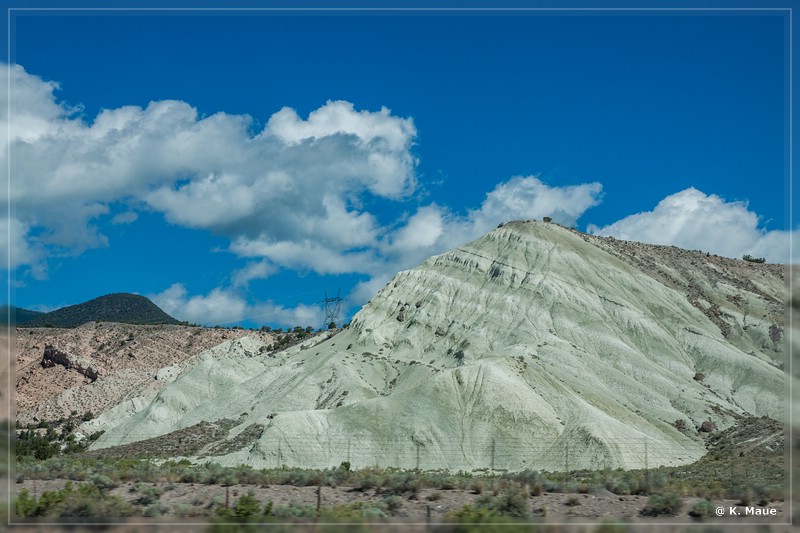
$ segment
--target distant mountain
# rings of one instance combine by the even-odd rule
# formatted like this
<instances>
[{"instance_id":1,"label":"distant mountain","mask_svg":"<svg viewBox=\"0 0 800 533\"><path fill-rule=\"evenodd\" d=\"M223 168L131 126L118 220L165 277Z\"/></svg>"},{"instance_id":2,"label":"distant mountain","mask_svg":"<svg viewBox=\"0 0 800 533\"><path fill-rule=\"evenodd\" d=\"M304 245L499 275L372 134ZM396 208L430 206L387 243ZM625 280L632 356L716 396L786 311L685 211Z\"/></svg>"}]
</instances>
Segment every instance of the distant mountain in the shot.
<instances>
[{"instance_id":1,"label":"distant mountain","mask_svg":"<svg viewBox=\"0 0 800 533\"><path fill-rule=\"evenodd\" d=\"M180 322L167 314L147 298L139 295L124 293L117 293L99 297L81 304L66 307L47 313L35 315L24 322L24 327L76 327L88 322L95 321L128 323L137 324L179 324Z\"/></svg>"},{"instance_id":2,"label":"distant mountain","mask_svg":"<svg viewBox=\"0 0 800 533\"><path fill-rule=\"evenodd\" d=\"M0 309L0 321L1 319L4 323L11 312L11 323L18 325L24 324L36 317L45 314L41 312L19 308L12 306L2 306Z\"/></svg>"}]
</instances>

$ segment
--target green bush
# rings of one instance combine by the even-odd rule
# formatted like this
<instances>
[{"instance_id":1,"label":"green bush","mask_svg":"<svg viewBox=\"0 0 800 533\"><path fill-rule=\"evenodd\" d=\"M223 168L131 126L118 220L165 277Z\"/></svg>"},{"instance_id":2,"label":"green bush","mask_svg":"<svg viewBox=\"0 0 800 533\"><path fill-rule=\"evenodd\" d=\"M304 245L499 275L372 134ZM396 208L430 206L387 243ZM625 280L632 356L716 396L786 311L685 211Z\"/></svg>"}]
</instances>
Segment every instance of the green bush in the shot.
<instances>
[{"instance_id":1,"label":"green bush","mask_svg":"<svg viewBox=\"0 0 800 533\"><path fill-rule=\"evenodd\" d=\"M22 489L17 496L15 503L15 512L18 517L31 517L36 516L37 504L36 499L30 497L29 491L26 489Z\"/></svg>"},{"instance_id":2,"label":"green bush","mask_svg":"<svg viewBox=\"0 0 800 533\"><path fill-rule=\"evenodd\" d=\"M478 498L475 503L478 507L487 509L493 512L498 516L507 516L517 518L526 518L528 515L528 508L527 495L517 486L512 486L503 491L493 495L485 494Z\"/></svg>"},{"instance_id":3,"label":"green bush","mask_svg":"<svg viewBox=\"0 0 800 533\"><path fill-rule=\"evenodd\" d=\"M57 434L50 428L45 436L41 436L31 430L20 433L15 442L15 453L17 457L31 456L39 460L44 460L59 454L61 450L61 446L57 441Z\"/></svg>"},{"instance_id":4,"label":"green bush","mask_svg":"<svg viewBox=\"0 0 800 533\"><path fill-rule=\"evenodd\" d=\"M640 511L640 515L645 516L676 515L680 512L683 504L681 497L674 493L666 493L653 495L649 498L647 506Z\"/></svg>"},{"instance_id":5,"label":"green bush","mask_svg":"<svg viewBox=\"0 0 800 533\"><path fill-rule=\"evenodd\" d=\"M251 489L248 494L238 499L234 508L234 516L246 519L257 516L261 513L261 509L260 504L254 495L254 493Z\"/></svg>"},{"instance_id":6,"label":"green bush","mask_svg":"<svg viewBox=\"0 0 800 533\"><path fill-rule=\"evenodd\" d=\"M394 514L402 508L404 501L402 497L396 495L392 495L383 499L382 505L390 514Z\"/></svg>"},{"instance_id":7,"label":"green bush","mask_svg":"<svg viewBox=\"0 0 800 533\"><path fill-rule=\"evenodd\" d=\"M708 517L715 516L715 507L714 503L707 499L705 499L697 502L692 508L689 512L689 516L696 518Z\"/></svg>"},{"instance_id":8,"label":"green bush","mask_svg":"<svg viewBox=\"0 0 800 533\"><path fill-rule=\"evenodd\" d=\"M365 518L381 518L387 516L385 504L375 504L371 502L353 502L355 503L321 508L318 516L324 520L334 519L339 520L361 520Z\"/></svg>"},{"instance_id":9,"label":"green bush","mask_svg":"<svg viewBox=\"0 0 800 533\"><path fill-rule=\"evenodd\" d=\"M135 503L146 506L158 502L163 491L158 485L147 485L143 483L136 483L133 490L139 492L140 496L136 499Z\"/></svg>"},{"instance_id":10,"label":"green bush","mask_svg":"<svg viewBox=\"0 0 800 533\"><path fill-rule=\"evenodd\" d=\"M112 518L128 517L133 515L133 508L122 499L117 496L112 496L105 493L92 484L81 484L76 490L72 483L68 482L63 489L56 491L45 491L38 501L32 498L26 490L20 491L15 508L18 515L26 517L49 517Z\"/></svg>"},{"instance_id":11,"label":"green bush","mask_svg":"<svg viewBox=\"0 0 800 533\"><path fill-rule=\"evenodd\" d=\"M90 481L101 493L105 493L115 488L119 485L116 481L112 480L109 476L101 474L95 474L90 477Z\"/></svg>"}]
</instances>

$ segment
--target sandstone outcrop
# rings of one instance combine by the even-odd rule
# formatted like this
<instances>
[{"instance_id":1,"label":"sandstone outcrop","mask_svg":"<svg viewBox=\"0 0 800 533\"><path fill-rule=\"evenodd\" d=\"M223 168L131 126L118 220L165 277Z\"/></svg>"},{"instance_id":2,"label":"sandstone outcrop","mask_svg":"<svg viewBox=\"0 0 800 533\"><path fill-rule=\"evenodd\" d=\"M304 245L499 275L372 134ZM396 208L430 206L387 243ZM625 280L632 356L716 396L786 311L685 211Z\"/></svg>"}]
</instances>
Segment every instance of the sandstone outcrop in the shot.
<instances>
[{"instance_id":1,"label":"sandstone outcrop","mask_svg":"<svg viewBox=\"0 0 800 533\"><path fill-rule=\"evenodd\" d=\"M97 371L87 364L82 364L82 362L73 357L72 358L67 354L58 350L51 345L46 345L44 349L44 353L40 364L42 368L51 368L58 364L69 370L74 370L92 382L96 381L99 376Z\"/></svg>"}]
</instances>

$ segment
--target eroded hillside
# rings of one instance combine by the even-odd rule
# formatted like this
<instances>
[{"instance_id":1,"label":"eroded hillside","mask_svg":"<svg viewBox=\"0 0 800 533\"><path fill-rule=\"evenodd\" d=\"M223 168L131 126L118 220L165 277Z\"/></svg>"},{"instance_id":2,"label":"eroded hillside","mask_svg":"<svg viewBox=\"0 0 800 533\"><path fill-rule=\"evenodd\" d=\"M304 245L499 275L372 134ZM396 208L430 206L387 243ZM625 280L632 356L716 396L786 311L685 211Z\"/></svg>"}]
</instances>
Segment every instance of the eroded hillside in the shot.
<instances>
[{"instance_id":1,"label":"eroded hillside","mask_svg":"<svg viewBox=\"0 0 800 533\"><path fill-rule=\"evenodd\" d=\"M18 328L15 333L16 365L15 370L17 419L24 423L40 420L52 420L67 416L73 411L99 413L120 402L133 391L140 400L153 396L177 373L180 365L192 357L226 340L250 335L265 343L273 343L272 334L261 332L204 328L172 325L140 325L90 322L77 328ZM91 367L99 373L99 379L92 381L76 369L57 364L45 369L41 363L47 344L64 353L82 367Z\"/></svg>"},{"instance_id":2,"label":"eroded hillside","mask_svg":"<svg viewBox=\"0 0 800 533\"><path fill-rule=\"evenodd\" d=\"M289 350L269 353L257 339L231 340L200 355L150 402L139 410L112 409L85 429L107 431L95 444L95 449L157 438L181 429L225 420L227 446L215 443L193 453L193 457L230 464L246 463L256 467L290 465L327 468L349 460L354 467L372 465L452 469L503 468L511 470L656 466L686 464L706 453L701 433L732 426L739 416L765 416L782 420L784 401L783 346L770 331L785 299L781 271L774 267L714 258L700 253L675 253L671 262L658 249L620 247L553 224L514 221L462 247L427 260L417 268L397 274L355 317L350 328L330 338L319 336ZM645 269L637 261L656 265Z\"/></svg>"}]
</instances>

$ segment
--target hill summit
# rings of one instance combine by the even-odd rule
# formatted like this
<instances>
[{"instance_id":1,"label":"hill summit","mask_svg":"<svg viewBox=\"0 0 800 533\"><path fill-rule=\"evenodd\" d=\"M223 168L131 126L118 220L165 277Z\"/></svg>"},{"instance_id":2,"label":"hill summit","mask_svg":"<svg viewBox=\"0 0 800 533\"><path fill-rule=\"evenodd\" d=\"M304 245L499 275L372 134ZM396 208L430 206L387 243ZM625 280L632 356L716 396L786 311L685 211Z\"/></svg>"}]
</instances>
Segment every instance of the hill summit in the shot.
<instances>
[{"instance_id":1,"label":"hill summit","mask_svg":"<svg viewBox=\"0 0 800 533\"><path fill-rule=\"evenodd\" d=\"M115 293L96 298L80 304L64 307L51 312L37 315L24 322L24 327L64 327L68 328L77 327L88 322L113 322L137 324L180 324L177 320L166 313L146 297L140 295L125 293Z\"/></svg>"},{"instance_id":2,"label":"hill summit","mask_svg":"<svg viewBox=\"0 0 800 533\"><path fill-rule=\"evenodd\" d=\"M326 334L278 353L250 338L228 341L200 355L151 401L126 404L101 415L87 430L107 430L94 445L95 449L169 437L171 432L214 423L216 440L186 454L230 465L332 467L346 461L355 467L375 465L408 468L569 470L583 468L637 468L691 463L705 453L703 434L735 425L743 415L783 419L784 391L782 320L785 297L782 267L717 257L710 254L593 237L549 222L511 222L466 245L431 258L412 270L400 272L354 317L349 328L334 336Z\"/></svg>"}]
</instances>

